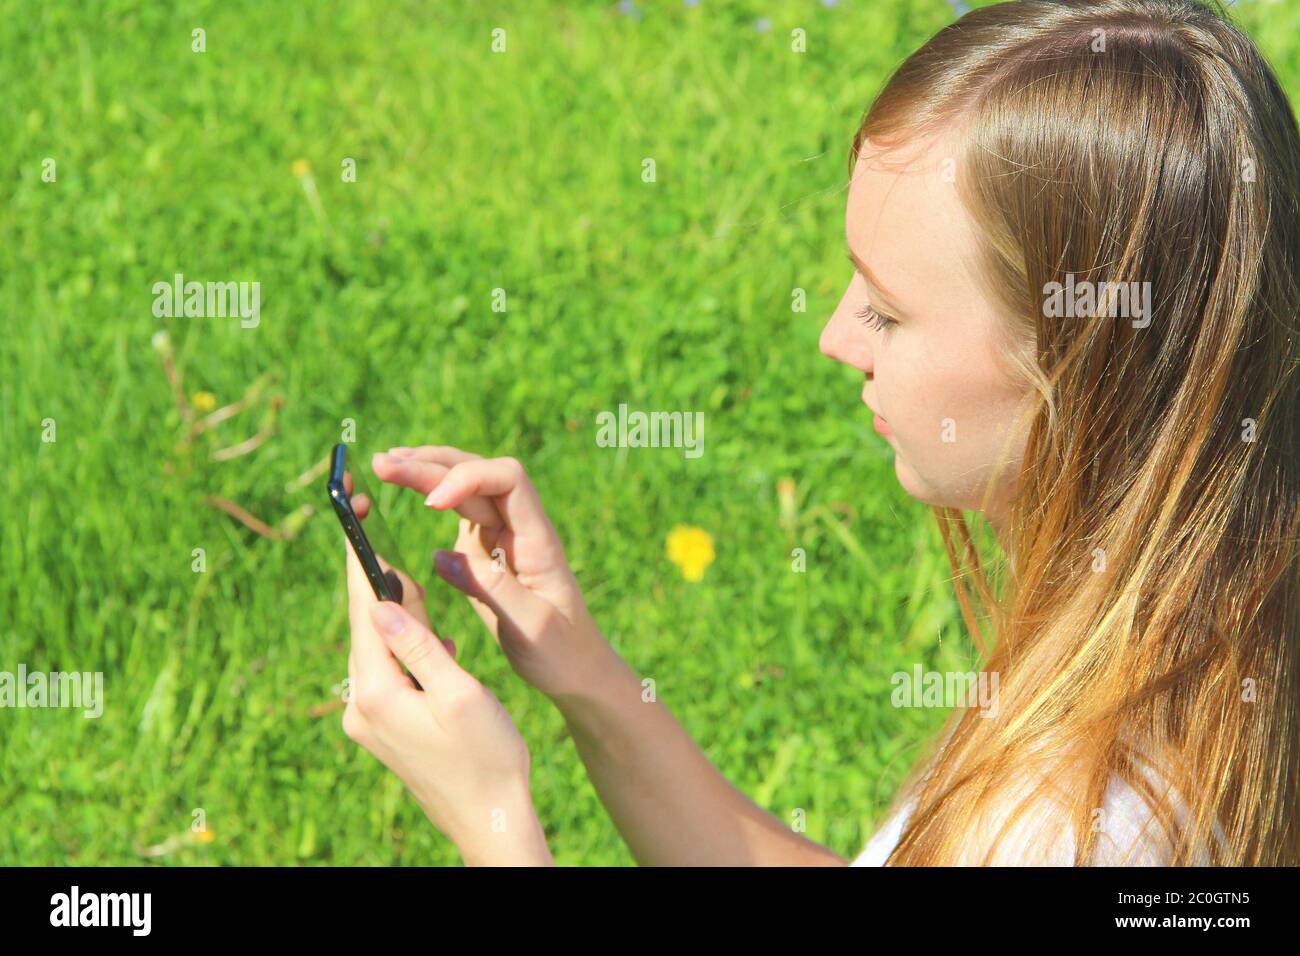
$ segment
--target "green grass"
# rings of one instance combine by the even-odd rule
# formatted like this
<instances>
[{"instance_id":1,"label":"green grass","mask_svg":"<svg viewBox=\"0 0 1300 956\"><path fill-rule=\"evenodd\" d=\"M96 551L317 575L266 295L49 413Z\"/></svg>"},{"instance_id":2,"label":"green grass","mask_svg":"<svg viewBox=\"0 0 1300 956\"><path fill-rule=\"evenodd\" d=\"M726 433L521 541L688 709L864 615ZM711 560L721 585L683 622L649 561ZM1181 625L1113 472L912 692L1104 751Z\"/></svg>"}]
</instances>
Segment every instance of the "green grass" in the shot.
<instances>
[{"instance_id":1,"label":"green grass","mask_svg":"<svg viewBox=\"0 0 1300 956\"><path fill-rule=\"evenodd\" d=\"M106 702L101 720L59 709L0 711L0 864L456 864L460 856L377 761L343 736L339 711L313 717L347 673L341 534L317 482L285 490L356 420L358 452L428 441L521 458L538 486L603 631L731 780L784 820L803 808L809 836L846 856L857 854L940 712L891 708L889 675L902 668L965 669L970 659L937 534L925 508L904 495L858 396L860 375L818 354L818 335L848 278L842 251L847 148L862 110L895 63L954 15L943 1L644 3L640 21L607 4L481 3L145 3L0 3L0 128L8 173L0 219L0 436L8 495L0 530L0 669L103 671ZM428 603L468 669L499 694L531 747L534 800L559 864L632 863L550 702L519 682L462 598L436 584ZM265 374L282 400L271 437L251 454L220 462L211 453L253 435L267 419L264 404L181 446L185 427L150 339L165 327L188 395L207 390L225 405ZM261 282L261 325L245 330L235 318L155 319L151 286L179 271L189 279ZM596 447L595 415L618 407L705 412L705 453ZM384 508L429 584L428 552L454 541L454 518L425 514L414 495L388 496ZM1257 2L1241 13L1292 89L1300 86L1296 12ZM693 585L664 558L665 536L679 522L713 534L718 559ZM272 524L307 504L316 511L294 540L266 540L203 501L223 495ZM798 487L795 527L782 528L775 487L785 477ZM199 807L216 839L201 847L183 840ZM808 30L808 54L790 53L791 28ZM319 209L292 167L309 163ZM790 572L791 548L807 549L807 573ZM489 51L495 27L507 29L507 53ZM342 158L357 159L357 182L341 182ZM790 311L794 287L807 290L807 313ZM193 28L206 29L207 52L190 52ZM491 311L492 289L506 289L507 312ZM207 572L191 571L192 549L206 550ZM641 181L644 158L656 160L657 182ZM56 160L57 181L41 181L43 159Z\"/></svg>"}]
</instances>

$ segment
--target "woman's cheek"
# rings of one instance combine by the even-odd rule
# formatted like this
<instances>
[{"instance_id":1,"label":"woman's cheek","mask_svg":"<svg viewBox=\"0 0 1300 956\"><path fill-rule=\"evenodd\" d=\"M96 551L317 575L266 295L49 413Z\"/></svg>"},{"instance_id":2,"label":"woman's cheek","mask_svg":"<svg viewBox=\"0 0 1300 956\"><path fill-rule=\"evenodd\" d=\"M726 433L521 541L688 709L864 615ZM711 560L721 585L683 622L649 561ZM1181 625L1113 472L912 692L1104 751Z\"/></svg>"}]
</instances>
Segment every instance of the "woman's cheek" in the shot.
<instances>
[{"instance_id":1,"label":"woman's cheek","mask_svg":"<svg viewBox=\"0 0 1300 956\"><path fill-rule=\"evenodd\" d=\"M960 414L947 407L947 384L943 374L923 356L913 357L901 343L892 355L890 388L879 391L881 414L893 433L893 444L901 461L911 473L910 492L923 500L930 498L944 483L944 474L951 462L953 446L945 443L945 429L951 430L952 423L944 421Z\"/></svg>"},{"instance_id":2,"label":"woman's cheek","mask_svg":"<svg viewBox=\"0 0 1300 956\"><path fill-rule=\"evenodd\" d=\"M910 447L916 445L930 430L927 425L929 384L923 380L924 367L910 355L910 343L900 343L896 340L890 343L887 368L883 379L878 375L876 381L878 410L892 432L897 445Z\"/></svg>"}]
</instances>

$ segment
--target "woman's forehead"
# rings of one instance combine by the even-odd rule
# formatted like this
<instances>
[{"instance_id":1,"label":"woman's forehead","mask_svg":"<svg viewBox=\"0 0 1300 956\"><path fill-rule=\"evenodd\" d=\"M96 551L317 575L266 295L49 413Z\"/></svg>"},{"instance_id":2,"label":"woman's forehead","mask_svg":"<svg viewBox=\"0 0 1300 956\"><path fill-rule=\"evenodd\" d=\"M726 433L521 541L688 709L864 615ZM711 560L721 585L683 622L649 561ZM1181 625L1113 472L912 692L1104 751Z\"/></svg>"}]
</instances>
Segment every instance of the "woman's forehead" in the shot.
<instances>
[{"instance_id":1,"label":"woman's forehead","mask_svg":"<svg viewBox=\"0 0 1300 956\"><path fill-rule=\"evenodd\" d=\"M887 148L868 140L861 147L849 187L848 210L850 216L875 208L886 212L888 193L901 193L900 201L892 204L910 208L921 206L940 207L945 199L956 200L955 181L956 163L952 141L946 137L934 137L925 141L910 142Z\"/></svg>"},{"instance_id":2,"label":"woman's forehead","mask_svg":"<svg viewBox=\"0 0 1300 956\"><path fill-rule=\"evenodd\" d=\"M915 301L917 296L932 297L932 292L968 284L961 275L971 258L975 236L957 191L948 142L937 138L919 148L882 150L869 144L864 145L848 191L845 226L848 245L898 298Z\"/></svg>"}]
</instances>

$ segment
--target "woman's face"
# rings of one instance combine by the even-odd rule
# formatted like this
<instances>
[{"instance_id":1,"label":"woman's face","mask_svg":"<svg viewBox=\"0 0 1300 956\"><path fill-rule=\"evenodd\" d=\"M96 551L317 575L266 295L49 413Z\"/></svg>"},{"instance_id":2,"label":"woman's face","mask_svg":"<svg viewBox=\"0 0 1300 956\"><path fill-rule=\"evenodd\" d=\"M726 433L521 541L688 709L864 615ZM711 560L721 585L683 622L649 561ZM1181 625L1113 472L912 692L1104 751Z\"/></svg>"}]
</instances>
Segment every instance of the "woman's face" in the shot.
<instances>
[{"instance_id":1,"label":"woman's face","mask_svg":"<svg viewBox=\"0 0 1300 956\"><path fill-rule=\"evenodd\" d=\"M839 303L820 337L821 352L866 374L861 399L882 421L882 437L895 451L895 473L908 495L930 504L977 510L1000 455L1013 464L998 479L987 517L996 526L1007 501L1025 442L1020 435L1004 450L1020 401L1028 395L995 360L994 330L1001 317L979 291L971 273L975 254L974 229L957 195L944 138L889 153L890 164L907 159L907 166L888 168L874 160L885 154L869 141L860 153L849 189L846 216L846 236L850 252L860 260ZM871 308L887 319L884 328L874 316L858 313Z\"/></svg>"}]
</instances>

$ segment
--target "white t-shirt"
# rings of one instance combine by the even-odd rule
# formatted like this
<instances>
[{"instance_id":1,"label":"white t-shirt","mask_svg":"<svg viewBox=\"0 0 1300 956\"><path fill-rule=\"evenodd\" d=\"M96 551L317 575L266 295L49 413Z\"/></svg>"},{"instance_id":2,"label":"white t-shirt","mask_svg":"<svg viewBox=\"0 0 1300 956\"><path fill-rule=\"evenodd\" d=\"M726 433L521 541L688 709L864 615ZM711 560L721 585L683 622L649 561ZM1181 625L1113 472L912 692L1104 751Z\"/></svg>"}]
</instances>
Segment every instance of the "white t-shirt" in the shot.
<instances>
[{"instance_id":1,"label":"white t-shirt","mask_svg":"<svg viewBox=\"0 0 1300 956\"><path fill-rule=\"evenodd\" d=\"M1100 830L1092 865L1111 866L1171 866L1173 854L1159 821L1140 794L1130 785L1117 777L1111 781L1103 800L1103 813L1098 819ZM1001 839L990 862L994 865L1029 865L1074 866L1074 837L1072 827L1063 809L1049 800L1037 799ZM888 817L850 866L882 866L900 839L906 820L915 809L916 801L913 797L896 813ZM1185 806L1176 792L1170 791L1170 801L1176 821L1181 824L1186 818ZM1015 807L1014 802L1007 812L991 824L994 834ZM1196 855L1196 865L1209 865L1209 855L1203 850ZM1144 763L1147 776L1161 787L1165 783ZM1226 841L1221 827L1216 824L1216 836L1221 846ZM962 859L963 864L982 863L981 859Z\"/></svg>"}]
</instances>

